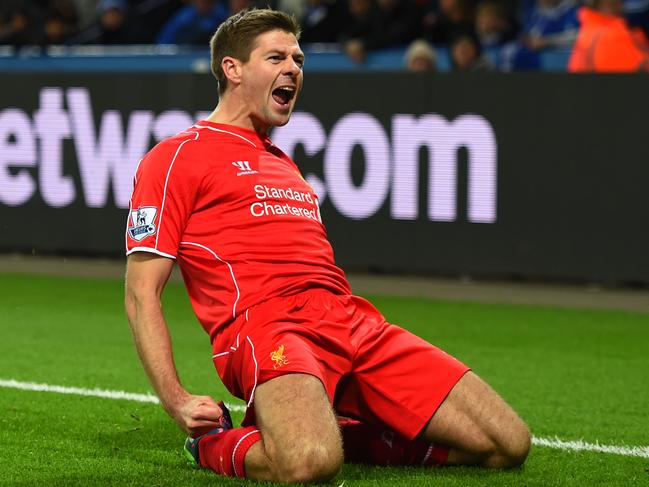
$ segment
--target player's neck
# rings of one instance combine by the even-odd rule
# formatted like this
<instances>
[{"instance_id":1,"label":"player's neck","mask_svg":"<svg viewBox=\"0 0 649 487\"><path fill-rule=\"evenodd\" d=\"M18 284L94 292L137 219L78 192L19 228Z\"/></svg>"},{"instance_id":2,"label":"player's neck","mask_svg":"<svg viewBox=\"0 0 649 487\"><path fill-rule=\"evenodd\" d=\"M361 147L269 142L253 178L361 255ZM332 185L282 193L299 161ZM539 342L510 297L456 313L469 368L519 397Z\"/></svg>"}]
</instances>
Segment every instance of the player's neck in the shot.
<instances>
[{"instance_id":1,"label":"player's neck","mask_svg":"<svg viewBox=\"0 0 649 487\"><path fill-rule=\"evenodd\" d=\"M227 124L257 132L261 136L266 135L268 130L267 126L259 124L244 104L236 103L228 103L227 100L222 99L214 110L206 120L215 123Z\"/></svg>"}]
</instances>

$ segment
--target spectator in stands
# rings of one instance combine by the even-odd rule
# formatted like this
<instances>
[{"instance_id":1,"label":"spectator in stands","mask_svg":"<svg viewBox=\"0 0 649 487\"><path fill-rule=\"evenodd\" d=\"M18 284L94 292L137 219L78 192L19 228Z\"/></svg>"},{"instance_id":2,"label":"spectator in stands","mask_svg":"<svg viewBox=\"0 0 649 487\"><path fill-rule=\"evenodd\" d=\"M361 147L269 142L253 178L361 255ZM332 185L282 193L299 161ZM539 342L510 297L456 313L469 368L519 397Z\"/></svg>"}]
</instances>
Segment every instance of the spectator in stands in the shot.
<instances>
[{"instance_id":1,"label":"spectator in stands","mask_svg":"<svg viewBox=\"0 0 649 487\"><path fill-rule=\"evenodd\" d=\"M649 71L649 42L643 31L637 27L629 27L623 16L623 6L621 0L593 0L592 8L583 6L579 12L581 27L568 64L568 71L573 72L620 72Z\"/></svg>"},{"instance_id":2,"label":"spectator in stands","mask_svg":"<svg viewBox=\"0 0 649 487\"><path fill-rule=\"evenodd\" d=\"M420 21L422 12L413 0L378 0L378 5L381 21L381 33L368 43L368 48L370 49L399 46L405 46L421 34Z\"/></svg>"},{"instance_id":3,"label":"spectator in stands","mask_svg":"<svg viewBox=\"0 0 649 487\"><path fill-rule=\"evenodd\" d=\"M89 29L88 34L82 33L80 42L87 43L111 45L120 44L138 44L141 40L138 30L135 18L127 1L125 0L101 0L98 7L99 13L99 18L97 24Z\"/></svg>"},{"instance_id":4,"label":"spectator in stands","mask_svg":"<svg viewBox=\"0 0 649 487\"><path fill-rule=\"evenodd\" d=\"M346 54L355 62L360 64L365 61L366 55L365 40L373 37L380 33L380 14L373 0L349 0L348 5L348 20L341 33L339 38L343 43Z\"/></svg>"},{"instance_id":5,"label":"spectator in stands","mask_svg":"<svg viewBox=\"0 0 649 487\"><path fill-rule=\"evenodd\" d=\"M367 51L382 48L404 46L418 36L420 30L419 25L420 12L413 0L378 0L375 5L369 0L350 0L350 6L351 22L345 35L349 36L345 46L346 53L356 62L364 62Z\"/></svg>"},{"instance_id":6,"label":"spectator in stands","mask_svg":"<svg viewBox=\"0 0 649 487\"><path fill-rule=\"evenodd\" d=\"M301 22L302 30L302 35L300 41L303 43L312 43L316 42L329 43L338 42L341 27L347 23L345 4L344 0L308 0L306 10Z\"/></svg>"},{"instance_id":7,"label":"spectator in stands","mask_svg":"<svg viewBox=\"0 0 649 487\"><path fill-rule=\"evenodd\" d=\"M409 71L414 72L437 71L437 55L433 47L426 41L422 39L417 39L410 44L404 56L406 68Z\"/></svg>"},{"instance_id":8,"label":"spectator in stands","mask_svg":"<svg viewBox=\"0 0 649 487\"><path fill-rule=\"evenodd\" d=\"M4 0L0 5L0 44L12 44L17 47L32 45L60 44L78 30L78 17L75 5L71 0L42 0L36 1Z\"/></svg>"},{"instance_id":9,"label":"spectator in stands","mask_svg":"<svg viewBox=\"0 0 649 487\"><path fill-rule=\"evenodd\" d=\"M230 9L226 4L216 0L191 0L189 5L179 10L163 27L156 41L159 44L182 44L204 46L209 45L210 39L218 27L230 14Z\"/></svg>"},{"instance_id":10,"label":"spectator in stands","mask_svg":"<svg viewBox=\"0 0 649 487\"><path fill-rule=\"evenodd\" d=\"M451 60L451 64L454 71L471 72L484 72L493 71L494 67L490 60L482 54L480 46L476 39L472 36L468 35L462 35L454 39L449 46L449 51Z\"/></svg>"},{"instance_id":11,"label":"spectator in stands","mask_svg":"<svg viewBox=\"0 0 649 487\"><path fill-rule=\"evenodd\" d=\"M4 3L0 6L0 44L7 44L19 47L36 43L38 36L38 26L36 22L41 12L27 5L21 5L16 1Z\"/></svg>"},{"instance_id":12,"label":"spectator in stands","mask_svg":"<svg viewBox=\"0 0 649 487\"><path fill-rule=\"evenodd\" d=\"M70 0L50 0L47 6L46 15L43 27L41 42L42 45L62 44L78 31L79 18L75 4Z\"/></svg>"},{"instance_id":13,"label":"spectator in stands","mask_svg":"<svg viewBox=\"0 0 649 487\"><path fill-rule=\"evenodd\" d=\"M149 44L154 44L163 27L172 16L176 14L179 10L187 5L187 0L129 0L134 21L137 25L140 39L142 43Z\"/></svg>"},{"instance_id":14,"label":"spectator in stands","mask_svg":"<svg viewBox=\"0 0 649 487\"><path fill-rule=\"evenodd\" d=\"M99 0L95 8L95 16L94 23L84 29L77 35L67 41L68 44L87 44L91 43L106 44L151 44L155 42L161 28L179 8L186 6L183 0ZM78 5L83 5L83 9L88 9L91 3L98 0L72 0ZM88 16L88 11L81 13L81 17Z\"/></svg>"},{"instance_id":15,"label":"spectator in stands","mask_svg":"<svg viewBox=\"0 0 649 487\"><path fill-rule=\"evenodd\" d=\"M73 0L78 16L78 26L80 30L84 30L94 24L97 18L98 0Z\"/></svg>"},{"instance_id":16,"label":"spectator in stands","mask_svg":"<svg viewBox=\"0 0 649 487\"><path fill-rule=\"evenodd\" d=\"M475 31L479 42L482 48L497 48L516 39L516 28L512 19L510 19L502 5L495 1L488 0L479 4L476 9L475 26Z\"/></svg>"},{"instance_id":17,"label":"spectator in stands","mask_svg":"<svg viewBox=\"0 0 649 487\"><path fill-rule=\"evenodd\" d=\"M55 13L48 13L44 24L43 35L40 42L45 45L58 45L63 44L66 39L76 32L76 25L68 23L65 18Z\"/></svg>"},{"instance_id":18,"label":"spectator in stands","mask_svg":"<svg viewBox=\"0 0 649 487\"><path fill-rule=\"evenodd\" d=\"M541 50L552 47L570 47L576 39L579 25L577 17L577 5L576 0L537 0L534 8L524 23L522 41L524 46L533 51Z\"/></svg>"},{"instance_id":19,"label":"spectator in stands","mask_svg":"<svg viewBox=\"0 0 649 487\"><path fill-rule=\"evenodd\" d=\"M301 24L306 14L310 2L307 0L276 0L275 5L267 5L274 10L278 10L286 13L295 17L298 21ZM259 5L263 8L266 5Z\"/></svg>"},{"instance_id":20,"label":"spectator in stands","mask_svg":"<svg viewBox=\"0 0 649 487\"><path fill-rule=\"evenodd\" d=\"M448 44L455 38L466 35L473 35L474 31L474 12L473 5L470 0L439 0L437 10L430 10L423 16L422 25L423 33L424 37L434 44Z\"/></svg>"},{"instance_id":21,"label":"spectator in stands","mask_svg":"<svg viewBox=\"0 0 649 487\"><path fill-rule=\"evenodd\" d=\"M541 53L545 50L553 48L562 48L566 49L571 47L577 35L579 24L577 17L576 0L536 0L536 4L526 10L526 19L520 39L517 43L508 45L501 50L498 62L499 68L506 71L513 70L534 70L542 68L543 59Z\"/></svg>"}]
</instances>

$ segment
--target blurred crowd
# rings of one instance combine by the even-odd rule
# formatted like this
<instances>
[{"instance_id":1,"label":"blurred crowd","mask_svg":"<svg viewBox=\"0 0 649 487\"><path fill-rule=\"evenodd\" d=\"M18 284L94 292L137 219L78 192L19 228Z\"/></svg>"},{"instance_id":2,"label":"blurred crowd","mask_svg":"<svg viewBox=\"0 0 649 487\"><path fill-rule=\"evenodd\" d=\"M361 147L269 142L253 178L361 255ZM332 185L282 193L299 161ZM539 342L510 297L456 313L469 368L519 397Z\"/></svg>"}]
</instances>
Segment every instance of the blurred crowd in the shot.
<instances>
[{"instance_id":1,"label":"blurred crowd","mask_svg":"<svg viewBox=\"0 0 649 487\"><path fill-rule=\"evenodd\" d=\"M615 21L634 34L634 44L646 42L645 32L649 29L649 0L582 0L590 3L584 5L578 0L274 0L270 2L258 0L2 0L0 7L0 45L29 46L96 44L171 44L207 46L211 36L221 22L230 15L246 8L267 6L294 14L303 27L302 43L337 43L354 62L363 63L370 51L392 47L407 47L404 64L413 71L434 70L437 64L437 49L446 48L453 70L490 71L496 69L533 69L538 66L539 53L552 48L570 48L578 37L580 27L594 18L583 16L585 10Z\"/></svg>"}]
</instances>

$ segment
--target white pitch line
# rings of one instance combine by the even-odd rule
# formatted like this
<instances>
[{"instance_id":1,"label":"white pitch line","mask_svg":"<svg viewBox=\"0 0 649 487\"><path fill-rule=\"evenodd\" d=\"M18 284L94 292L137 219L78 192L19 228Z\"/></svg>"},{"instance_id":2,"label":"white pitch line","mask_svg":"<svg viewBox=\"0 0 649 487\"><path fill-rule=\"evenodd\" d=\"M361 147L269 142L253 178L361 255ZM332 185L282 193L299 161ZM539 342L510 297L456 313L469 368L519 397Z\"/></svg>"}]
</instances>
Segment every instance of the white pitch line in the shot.
<instances>
[{"instance_id":1,"label":"white pitch line","mask_svg":"<svg viewBox=\"0 0 649 487\"><path fill-rule=\"evenodd\" d=\"M113 399L119 399L147 403L159 404L160 402L157 396L150 394L129 393L124 391L106 390L97 388L91 389L44 384L40 383L22 382L11 379L9 380L0 379L0 387L17 389L30 391L47 392L95 397ZM245 406L237 404L225 404L231 411L242 412L246 410Z\"/></svg>"},{"instance_id":2,"label":"white pitch line","mask_svg":"<svg viewBox=\"0 0 649 487\"><path fill-rule=\"evenodd\" d=\"M10 380L0 379L0 387L32 391L47 392L113 399L117 399L148 403L159 404L159 400L155 395L149 394L130 393L124 391L106 390L97 388L91 389L44 384L40 383L22 382L11 379ZM561 450L584 451L590 451L602 453L608 453L634 457L649 458L649 446L625 446L605 445L597 443L589 443L581 440L571 441L558 438L552 438L532 437L533 445ZM231 411L244 412L246 407L240 404L225 404Z\"/></svg>"},{"instance_id":3,"label":"white pitch line","mask_svg":"<svg viewBox=\"0 0 649 487\"><path fill-rule=\"evenodd\" d=\"M532 442L534 445L563 450L588 451L617 454L625 456L639 457L644 458L649 458L649 446L623 446L605 445L598 443L588 443L581 440L575 440L569 441L558 438L547 438L533 437Z\"/></svg>"}]
</instances>

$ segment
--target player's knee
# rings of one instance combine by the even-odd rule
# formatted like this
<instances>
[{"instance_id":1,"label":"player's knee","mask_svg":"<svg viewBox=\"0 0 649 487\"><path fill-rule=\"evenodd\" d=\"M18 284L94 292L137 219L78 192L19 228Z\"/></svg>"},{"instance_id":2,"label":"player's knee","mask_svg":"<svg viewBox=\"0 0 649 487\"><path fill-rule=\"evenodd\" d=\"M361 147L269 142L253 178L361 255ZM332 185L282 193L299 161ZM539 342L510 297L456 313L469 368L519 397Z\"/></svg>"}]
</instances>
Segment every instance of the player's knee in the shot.
<instances>
[{"instance_id":1,"label":"player's knee","mask_svg":"<svg viewBox=\"0 0 649 487\"><path fill-rule=\"evenodd\" d=\"M514 433L511 438L508 450L508 456L510 460L510 467L516 467L522 465L525 461L530 451L531 445L531 436L527 427L523 423Z\"/></svg>"},{"instance_id":2,"label":"player's knee","mask_svg":"<svg viewBox=\"0 0 649 487\"><path fill-rule=\"evenodd\" d=\"M496 452L489 461L489 466L496 468L514 468L523 464L528 456L531 446L531 437L529 431L525 425L521 425L511 429L506 436L500 443Z\"/></svg>"},{"instance_id":3,"label":"player's knee","mask_svg":"<svg viewBox=\"0 0 649 487\"><path fill-rule=\"evenodd\" d=\"M281 471L279 476L282 482L297 483L327 482L336 476L342 467L343 461L343 453L341 445L334 445L313 444L303 446L298 453L280 467Z\"/></svg>"}]
</instances>

